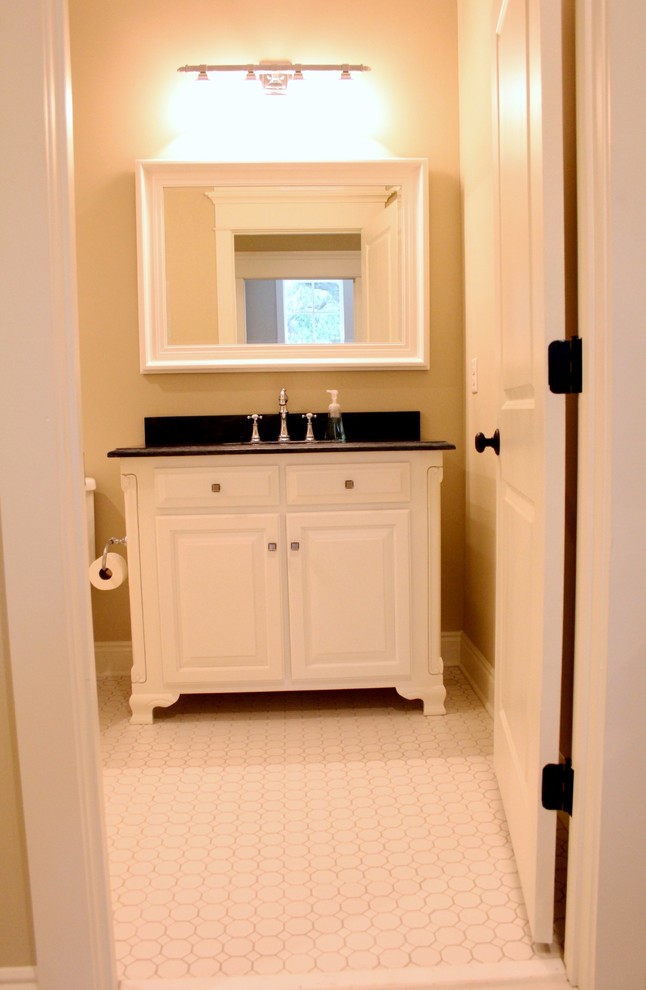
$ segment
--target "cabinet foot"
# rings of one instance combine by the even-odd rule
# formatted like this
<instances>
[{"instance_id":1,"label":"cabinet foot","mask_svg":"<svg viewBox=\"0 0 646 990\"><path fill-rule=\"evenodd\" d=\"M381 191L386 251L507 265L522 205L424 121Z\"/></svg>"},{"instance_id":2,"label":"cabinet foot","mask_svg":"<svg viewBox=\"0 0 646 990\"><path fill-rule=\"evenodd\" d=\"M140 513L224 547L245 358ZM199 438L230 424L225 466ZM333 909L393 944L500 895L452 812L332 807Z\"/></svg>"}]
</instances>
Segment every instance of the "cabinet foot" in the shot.
<instances>
[{"instance_id":1,"label":"cabinet foot","mask_svg":"<svg viewBox=\"0 0 646 990\"><path fill-rule=\"evenodd\" d=\"M439 715L444 715L446 711L444 704L446 696L446 689L443 682L442 675L437 675L437 683L426 684L422 687L417 687L410 685L403 686L395 685L395 688L401 696L409 700L422 700L424 716Z\"/></svg>"},{"instance_id":2,"label":"cabinet foot","mask_svg":"<svg viewBox=\"0 0 646 990\"><path fill-rule=\"evenodd\" d=\"M132 713L131 724L152 724L153 720L153 709L156 707L167 707L175 703L181 694L177 693L155 693L147 694L139 693L131 695L129 703Z\"/></svg>"}]
</instances>

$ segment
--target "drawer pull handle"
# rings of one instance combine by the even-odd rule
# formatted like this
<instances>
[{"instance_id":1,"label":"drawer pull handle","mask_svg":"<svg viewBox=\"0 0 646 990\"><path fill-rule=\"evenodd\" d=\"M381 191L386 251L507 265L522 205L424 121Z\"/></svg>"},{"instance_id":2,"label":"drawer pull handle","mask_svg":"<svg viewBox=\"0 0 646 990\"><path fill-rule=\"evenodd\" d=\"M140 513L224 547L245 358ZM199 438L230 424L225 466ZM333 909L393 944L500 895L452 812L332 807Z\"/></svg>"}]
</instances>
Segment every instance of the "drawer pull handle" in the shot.
<instances>
[{"instance_id":1,"label":"drawer pull handle","mask_svg":"<svg viewBox=\"0 0 646 990\"><path fill-rule=\"evenodd\" d=\"M277 550L277 543L273 542L269 542L271 543L268 543L268 550L273 552Z\"/></svg>"},{"instance_id":2,"label":"drawer pull handle","mask_svg":"<svg viewBox=\"0 0 646 990\"><path fill-rule=\"evenodd\" d=\"M219 483L213 483L211 486L211 491L215 493L217 493L221 491L221 484Z\"/></svg>"},{"instance_id":3,"label":"drawer pull handle","mask_svg":"<svg viewBox=\"0 0 646 990\"><path fill-rule=\"evenodd\" d=\"M348 489L353 489L354 487L354 481L349 479L345 481L345 488Z\"/></svg>"},{"instance_id":4,"label":"drawer pull handle","mask_svg":"<svg viewBox=\"0 0 646 990\"><path fill-rule=\"evenodd\" d=\"M292 551L296 551L300 549L300 543L295 541L290 543L290 547Z\"/></svg>"}]
</instances>

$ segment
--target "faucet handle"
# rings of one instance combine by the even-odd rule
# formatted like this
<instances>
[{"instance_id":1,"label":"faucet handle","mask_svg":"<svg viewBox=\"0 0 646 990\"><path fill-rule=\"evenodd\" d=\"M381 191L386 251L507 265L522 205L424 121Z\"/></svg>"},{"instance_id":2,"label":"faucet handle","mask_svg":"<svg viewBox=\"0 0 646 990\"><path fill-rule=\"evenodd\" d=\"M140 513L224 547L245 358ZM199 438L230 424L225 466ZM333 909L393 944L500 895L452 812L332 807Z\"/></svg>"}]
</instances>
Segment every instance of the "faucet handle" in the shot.
<instances>
[{"instance_id":1,"label":"faucet handle","mask_svg":"<svg viewBox=\"0 0 646 990\"><path fill-rule=\"evenodd\" d=\"M313 431L312 423L312 419L317 417L317 414L310 413L302 414L302 418L307 419L307 427L305 439L306 442L315 442L315 437Z\"/></svg>"},{"instance_id":2,"label":"faucet handle","mask_svg":"<svg viewBox=\"0 0 646 990\"><path fill-rule=\"evenodd\" d=\"M260 415L255 413L247 416L248 420L252 420L252 434L249 442L256 443L262 442L258 431L258 420L264 418Z\"/></svg>"}]
</instances>

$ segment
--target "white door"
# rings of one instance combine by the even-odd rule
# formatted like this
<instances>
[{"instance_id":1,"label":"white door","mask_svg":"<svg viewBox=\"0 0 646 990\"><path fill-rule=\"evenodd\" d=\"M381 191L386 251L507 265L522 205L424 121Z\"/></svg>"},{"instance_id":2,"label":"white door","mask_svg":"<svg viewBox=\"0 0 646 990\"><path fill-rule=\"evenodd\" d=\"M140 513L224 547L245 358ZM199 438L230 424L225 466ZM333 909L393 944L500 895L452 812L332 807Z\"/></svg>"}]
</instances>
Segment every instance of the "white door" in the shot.
<instances>
[{"instance_id":1,"label":"white door","mask_svg":"<svg viewBox=\"0 0 646 990\"><path fill-rule=\"evenodd\" d=\"M498 195L499 324L501 337L500 452L497 497L497 609L495 684L495 764L534 940L552 943L556 814L541 807L541 773L545 763L558 763L563 602L564 484L564 397L550 394L547 382L547 347L550 340L564 337L564 225L561 42L561 5L559 0L503 0L497 29Z\"/></svg>"},{"instance_id":2,"label":"white door","mask_svg":"<svg viewBox=\"0 0 646 990\"><path fill-rule=\"evenodd\" d=\"M411 668L410 571L410 513L408 509L373 511L290 513L287 518L287 528L292 678L297 682L324 680L328 686L341 685L349 680L365 679L377 683L393 683L393 679L409 677Z\"/></svg>"},{"instance_id":3,"label":"white door","mask_svg":"<svg viewBox=\"0 0 646 990\"><path fill-rule=\"evenodd\" d=\"M400 302L398 294L399 276L399 200L395 198L371 218L361 229L362 312L362 326L364 334L369 330L370 342L387 342L400 339Z\"/></svg>"}]
</instances>

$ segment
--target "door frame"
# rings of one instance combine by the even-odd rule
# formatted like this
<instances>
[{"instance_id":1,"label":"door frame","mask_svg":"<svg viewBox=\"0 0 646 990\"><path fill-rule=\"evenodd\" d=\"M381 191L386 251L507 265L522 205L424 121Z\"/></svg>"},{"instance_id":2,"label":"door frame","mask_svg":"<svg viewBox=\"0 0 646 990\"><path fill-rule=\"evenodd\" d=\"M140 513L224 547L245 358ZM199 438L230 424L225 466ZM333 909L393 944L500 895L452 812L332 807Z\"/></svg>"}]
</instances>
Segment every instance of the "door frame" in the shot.
<instances>
[{"instance_id":1,"label":"door frame","mask_svg":"<svg viewBox=\"0 0 646 990\"><path fill-rule=\"evenodd\" d=\"M587 955L595 942L594 916L598 890L598 826L602 787L594 766L598 767L604 739L586 731L587 725L604 724L603 714L607 652L607 598L608 578L610 435L608 428L610 400L607 372L611 343L602 317L608 302L606 295L609 276L607 255L609 127L605 95L609 83L605 35L599 17L606 0L590 0L576 14L577 75L577 152L579 331L585 352L583 390L578 399L577 530L572 756L576 766L576 810L569 831L565 961L568 974L575 985L595 986Z\"/></svg>"},{"instance_id":2,"label":"door frame","mask_svg":"<svg viewBox=\"0 0 646 990\"><path fill-rule=\"evenodd\" d=\"M24 625L18 602L43 593L34 568L24 567L11 540L4 548L9 645L39 981L50 990L79 986L100 990L116 988L96 722L90 616L83 534L82 467L72 209L72 171L65 94L69 81L65 0L14 0L8 30L15 33L16 64L7 67L21 81L34 72L44 88L49 114L43 114L42 90L32 86L21 91L21 114L33 119L44 163L40 173L10 171L11 150L19 154L22 134L8 133L0 170L21 193L46 204L37 246L50 253L49 263L38 269L35 261L12 289L14 303L24 305L42 294L43 278L54 276L54 295L45 334L37 311L31 315L32 336L17 336L13 366L0 371L11 397L16 366L23 365L22 388L38 406L38 414L16 425L21 439L2 455L8 502L16 517L3 519L28 533L33 520L18 503L28 487L46 483L40 465L47 465L47 499L41 499L42 525L50 533L66 577L55 643L49 630L50 649L35 654L24 652L20 638ZM607 19L614 16L624 26L643 17L640 0L625 0L619 12L604 0L582 0L577 5L579 121L579 146L587 158L580 166L581 294L585 359L580 431L579 561L574 728L575 814L572 820L566 958L570 980L592 990L607 941L599 930L604 901L599 890L600 871L622 839L601 827L607 783L603 770L614 731L621 731L622 714L607 706L608 647L615 617L610 608L612 515L608 497L611 474L614 486L622 484L614 463L609 372L615 344L606 319L610 302L609 220L613 206L609 172L610 140L607 98L610 72L618 65L620 52L607 46ZM636 327L645 307L635 304L633 318ZM25 64L24 36L30 37L29 64ZM60 911L61 889L65 889L65 911ZM624 93L628 105L635 94Z\"/></svg>"},{"instance_id":3,"label":"door frame","mask_svg":"<svg viewBox=\"0 0 646 990\"><path fill-rule=\"evenodd\" d=\"M102 788L83 482L73 208L73 179L66 0L3 0L3 36L0 42L3 80L13 79L20 88L20 100L13 85L0 90L3 152L0 156L0 188L5 222L0 233L3 333L0 343L0 413L3 422L2 467L2 550L0 599L1 648L6 649L15 718L15 734L35 948L35 984L51 990L85 987L89 990L113 990L117 987ZM37 617L28 605L40 603Z\"/></svg>"},{"instance_id":4,"label":"door frame","mask_svg":"<svg viewBox=\"0 0 646 990\"><path fill-rule=\"evenodd\" d=\"M641 434L646 415L646 402L638 373L646 361L643 321L646 293L641 272L646 254L646 205L643 188L646 159L642 109L635 107L635 93L643 91L646 73L638 40L646 29L646 13L639 0L585 0L577 5L577 86L579 322L584 354L583 392L579 397L579 432L573 734L574 807L570 830L565 961L570 982L589 990L622 984L628 990L644 985L643 911L645 798L636 782L643 779L646 744L643 709L646 681L643 661L645 641L643 613L644 561L646 557L646 513L643 496L646 468L635 452L643 449Z\"/></svg>"}]
</instances>

